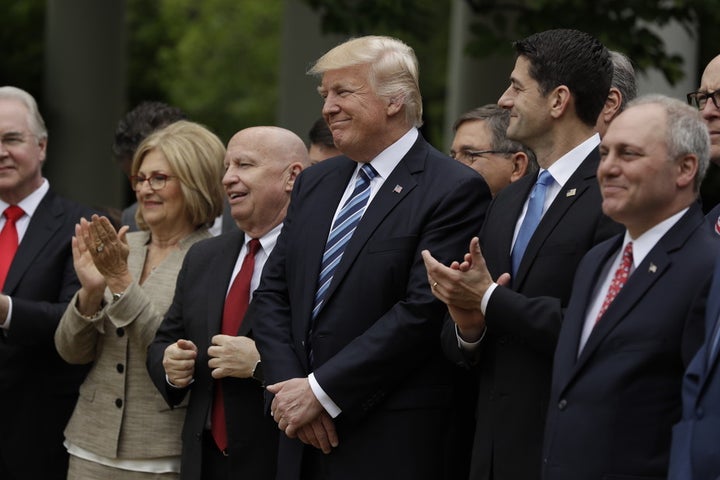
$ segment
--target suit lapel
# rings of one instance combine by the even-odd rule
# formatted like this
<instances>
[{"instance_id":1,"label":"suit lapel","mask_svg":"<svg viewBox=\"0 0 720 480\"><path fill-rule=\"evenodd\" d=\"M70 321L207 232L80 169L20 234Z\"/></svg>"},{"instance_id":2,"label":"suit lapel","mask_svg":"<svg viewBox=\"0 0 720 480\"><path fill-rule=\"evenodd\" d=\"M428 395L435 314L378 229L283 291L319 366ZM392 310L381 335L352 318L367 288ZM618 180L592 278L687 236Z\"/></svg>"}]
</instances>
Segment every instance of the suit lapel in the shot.
<instances>
[{"instance_id":1,"label":"suit lapel","mask_svg":"<svg viewBox=\"0 0 720 480\"><path fill-rule=\"evenodd\" d=\"M8 273L4 291L11 295L27 270L36 258L40 256L43 249L54 237L63 224L63 210L56 200L56 195L49 190L36 209L31 219L26 232L19 246ZM72 237L67 237L68 246Z\"/></svg>"},{"instance_id":2,"label":"suit lapel","mask_svg":"<svg viewBox=\"0 0 720 480\"><path fill-rule=\"evenodd\" d=\"M499 251L482 251L488 262L488 266L492 265L496 268L490 271L496 279L502 273L512 271L511 258L510 254L516 225L525 202L537 179L537 175L528 175L517 181L517 187L509 188L503 192L503 196L495 201L498 205L492 204L491 209L500 208L504 220L492 225L492 232L487 233L494 238L492 245L498 245ZM513 278L513 289L517 290L519 283L519 277L517 281ZM485 238L485 231L481 237Z\"/></svg>"},{"instance_id":3,"label":"suit lapel","mask_svg":"<svg viewBox=\"0 0 720 480\"><path fill-rule=\"evenodd\" d=\"M213 336L221 332L222 318L226 294L228 290L233 270L239 253L244 241L244 233L238 230L221 236L224 241L207 266L207 271L212 273L209 278L206 288L207 296L207 323L208 345L212 344L211 340Z\"/></svg>"}]
</instances>

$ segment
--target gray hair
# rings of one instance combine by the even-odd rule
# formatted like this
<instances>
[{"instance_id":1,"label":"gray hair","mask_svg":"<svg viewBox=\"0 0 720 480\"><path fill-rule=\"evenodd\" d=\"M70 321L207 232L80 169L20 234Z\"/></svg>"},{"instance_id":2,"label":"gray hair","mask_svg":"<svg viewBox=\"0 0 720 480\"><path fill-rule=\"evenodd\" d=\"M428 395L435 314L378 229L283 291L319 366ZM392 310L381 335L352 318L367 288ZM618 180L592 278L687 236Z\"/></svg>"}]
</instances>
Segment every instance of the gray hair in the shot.
<instances>
[{"instance_id":1,"label":"gray hair","mask_svg":"<svg viewBox=\"0 0 720 480\"><path fill-rule=\"evenodd\" d=\"M622 111L626 108L628 103L637 97L637 87L635 73L634 69L630 60L627 56L619 51L609 51L613 67L613 74L611 83L611 87L615 87L620 91L622 98L620 107L618 113Z\"/></svg>"},{"instance_id":2,"label":"gray hair","mask_svg":"<svg viewBox=\"0 0 720 480\"><path fill-rule=\"evenodd\" d=\"M33 96L24 90L11 86L2 86L0 89L0 99L7 99L17 101L25 105L28 111L28 125L34 135L40 140L47 139L47 130L43 119L40 113L36 102Z\"/></svg>"}]
</instances>

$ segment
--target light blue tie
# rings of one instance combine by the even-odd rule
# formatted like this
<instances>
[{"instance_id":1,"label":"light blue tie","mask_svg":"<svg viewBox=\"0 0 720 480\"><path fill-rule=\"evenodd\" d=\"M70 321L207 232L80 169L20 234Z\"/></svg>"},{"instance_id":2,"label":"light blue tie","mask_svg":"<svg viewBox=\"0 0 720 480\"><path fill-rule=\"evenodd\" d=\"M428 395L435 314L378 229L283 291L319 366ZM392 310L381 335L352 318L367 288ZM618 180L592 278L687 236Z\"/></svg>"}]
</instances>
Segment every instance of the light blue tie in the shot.
<instances>
[{"instance_id":1,"label":"light blue tie","mask_svg":"<svg viewBox=\"0 0 720 480\"><path fill-rule=\"evenodd\" d=\"M540 174L530 194L527 211L520 228L511 254L513 278L516 275L522 258L526 250L528 244L541 219L547 187L553 183L554 179L548 170L543 170Z\"/></svg>"},{"instance_id":2,"label":"light blue tie","mask_svg":"<svg viewBox=\"0 0 720 480\"><path fill-rule=\"evenodd\" d=\"M326 244L325 251L323 255L317 290L315 295L312 316L312 320L316 317L325 300L325 296L330 285L336 269L340 262L345 249L366 209L371 190L370 185L372 179L378 174L371 165L366 163L361 167L353 192L340 211L333 224Z\"/></svg>"}]
</instances>

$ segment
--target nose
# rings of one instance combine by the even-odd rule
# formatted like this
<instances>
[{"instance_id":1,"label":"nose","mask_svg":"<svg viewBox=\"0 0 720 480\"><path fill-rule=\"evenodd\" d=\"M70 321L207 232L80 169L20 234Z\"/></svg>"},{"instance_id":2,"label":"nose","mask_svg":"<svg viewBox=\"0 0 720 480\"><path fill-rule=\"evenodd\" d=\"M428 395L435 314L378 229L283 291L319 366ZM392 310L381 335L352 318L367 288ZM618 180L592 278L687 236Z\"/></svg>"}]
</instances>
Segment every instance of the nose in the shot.
<instances>
[{"instance_id":1,"label":"nose","mask_svg":"<svg viewBox=\"0 0 720 480\"><path fill-rule=\"evenodd\" d=\"M222 181L223 186L227 187L237 182L238 181L238 177L233 168L231 167L227 169L226 170L223 176Z\"/></svg>"},{"instance_id":2,"label":"nose","mask_svg":"<svg viewBox=\"0 0 720 480\"><path fill-rule=\"evenodd\" d=\"M510 93L510 91L511 87L508 87L503 93L500 98L499 98L497 103L501 108L508 109L512 108L513 105L512 100Z\"/></svg>"},{"instance_id":3,"label":"nose","mask_svg":"<svg viewBox=\"0 0 720 480\"><path fill-rule=\"evenodd\" d=\"M701 112L702 117L707 120L709 119L716 118L720 116L720 110L715 105L712 99L708 98Z\"/></svg>"},{"instance_id":4,"label":"nose","mask_svg":"<svg viewBox=\"0 0 720 480\"><path fill-rule=\"evenodd\" d=\"M333 113L337 113L339 111L339 107L337 104L337 97L333 92L329 92L325 98L323 103L322 114L327 117L329 115Z\"/></svg>"}]
</instances>

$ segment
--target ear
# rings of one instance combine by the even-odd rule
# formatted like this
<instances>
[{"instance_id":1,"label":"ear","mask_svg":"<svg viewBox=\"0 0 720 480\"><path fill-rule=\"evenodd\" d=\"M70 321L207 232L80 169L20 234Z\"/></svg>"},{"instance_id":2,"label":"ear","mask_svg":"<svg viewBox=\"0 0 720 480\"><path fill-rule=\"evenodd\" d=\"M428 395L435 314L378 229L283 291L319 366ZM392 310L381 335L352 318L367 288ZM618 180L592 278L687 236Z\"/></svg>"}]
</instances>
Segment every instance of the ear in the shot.
<instances>
[{"instance_id":1,"label":"ear","mask_svg":"<svg viewBox=\"0 0 720 480\"><path fill-rule=\"evenodd\" d=\"M516 181L521 178L526 174L528 167L529 163L529 159L527 155L523 152L518 152L513 154L511 160L513 169L511 173L510 180L511 183Z\"/></svg>"},{"instance_id":2,"label":"ear","mask_svg":"<svg viewBox=\"0 0 720 480\"><path fill-rule=\"evenodd\" d=\"M560 85L548 94L548 100L550 103L550 113L553 118L560 118L565 112L573 100L572 96L567 86L563 85Z\"/></svg>"},{"instance_id":3,"label":"ear","mask_svg":"<svg viewBox=\"0 0 720 480\"><path fill-rule=\"evenodd\" d=\"M289 166L287 171L289 172L288 177L285 184L285 191L291 192L293 188L295 179L296 179L303 169L303 165L299 162L295 162Z\"/></svg>"},{"instance_id":4,"label":"ear","mask_svg":"<svg viewBox=\"0 0 720 480\"><path fill-rule=\"evenodd\" d=\"M601 114L603 121L608 124L620 113L620 109L622 101L622 95L620 91L615 87L611 87L607 98Z\"/></svg>"},{"instance_id":5,"label":"ear","mask_svg":"<svg viewBox=\"0 0 720 480\"><path fill-rule=\"evenodd\" d=\"M677 161L678 173L676 184L679 188L683 189L689 187L694 188L695 179L698 173L699 164L697 156L693 154L687 154Z\"/></svg>"},{"instance_id":6,"label":"ear","mask_svg":"<svg viewBox=\"0 0 720 480\"><path fill-rule=\"evenodd\" d=\"M394 97L390 99L387 108L387 114L389 118L399 113L402 109L404 105L403 98L399 97Z\"/></svg>"},{"instance_id":7,"label":"ear","mask_svg":"<svg viewBox=\"0 0 720 480\"><path fill-rule=\"evenodd\" d=\"M40 155L39 153L41 163L44 163L46 157L47 149L47 142L48 142L47 138L43 138L45 139L40 139L38 140L38 144L40 151Z\"/></svg>"}]
</instances>

